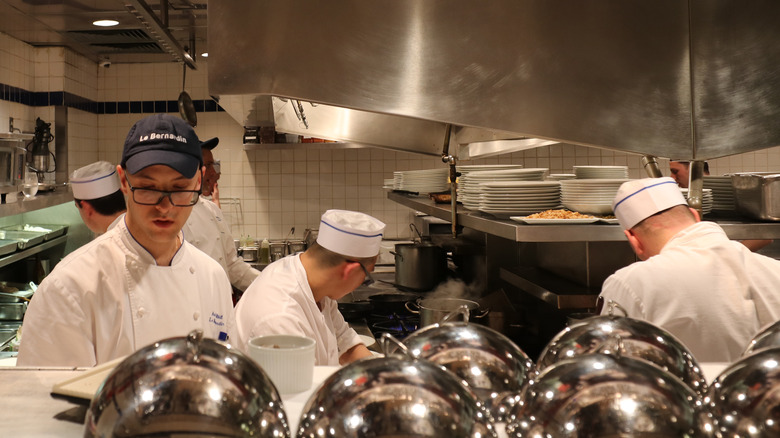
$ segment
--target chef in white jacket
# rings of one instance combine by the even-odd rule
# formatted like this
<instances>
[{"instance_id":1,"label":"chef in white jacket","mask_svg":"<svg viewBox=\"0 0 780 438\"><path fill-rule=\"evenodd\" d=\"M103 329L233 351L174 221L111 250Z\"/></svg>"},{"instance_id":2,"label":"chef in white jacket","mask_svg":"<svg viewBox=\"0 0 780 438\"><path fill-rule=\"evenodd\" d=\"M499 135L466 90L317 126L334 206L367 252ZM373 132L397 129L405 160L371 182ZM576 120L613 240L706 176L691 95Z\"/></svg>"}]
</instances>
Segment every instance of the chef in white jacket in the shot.
<instances>
[{"instance_id":1,"label":"chef in white jacket","mask_svg":"<svg viewBox=\"0 0 780 438\"><path fill-rule=\"evenodd\" d=\"M338 309L337 300L363 284L372 281L369 273L374 267L379 251L385 224L370 216L359 212L339 210L328 210L322 215L316 243L300 254L283 258L267 266L250 286L236 306L237 334L235 345L246 353L249 340L256 336L274 334L291 334L307 336L316 340L315 365L343 365L371 354L358 335L344 320Z\"/></svg>"},{"instance_id":2,"label":"chef in white jacket","mask_svg":"<svg viewBox=\"0 0 780 438\"><path fill-rule=\"evenodd\" d=\"M117 224L120 216L126 211L125 199L122 192L117 170L117 166L105 161L98 161L75 170L71 175L70 182L75 204L84 223L94 234L102 234Z\"/></svg>"},{"instance_id":3,"label":"chef in white jacket","mask_svg":"<svg viewBox=\"0 0 780 438\"><path fill-rule=\"evenodd\" d=\"M218 205L204 197L214 194L216 185L220 175L215 169L216 164L211 150L218 145L219 139L215 137L202 143L201 150L203 158L204 172L202 195L199 202L192 208L192 212L182 230L185 239L210 256L220 264L227 274L232 286L241 291L245 291L256 277L260 274L259 270L253 268L241 258L238 257L231 231Z\"/></svg>"},{"instance_id":4,"label":"chef in white jacket","mask_svg":"<svg viewBox=\"0 0 780 438\"><path fill-rule=\"evenodd\" d=\"M754 253L738 242L730 241L724 231L714 222L701 222L697 212L689 208L677 185L671 177L634 180L624 183L620 188L613 203L614 212L637 256L642 260L619 270L604 281L601 296L606 304L611 300L624 309L630 317L645 320L667 330L685 344L699 362L730 362L737 359L762 327L780 319L780 261ZM601 313L609 313L610 307L605 305Z\"/></svg>"},{"instance_id":5,"label":"chef in white jacket","mask_svg":"<svg viewBox=\"0 0 780 438\"><path fill-rule=\"evenodd\" d=\"M116 226L63 259L41 284L32 299L24 319L17 366L92 366L124 356L161 339L185 335L198 328L207 337L226 340L235 328L229 281L218 263L182 239L181 229L198 197L202 175L200 141L190 126L180 118L164 114L143 118L132 127L125 142L121 164L117 168L128 211Z\"/></svg>"}]
</instances>

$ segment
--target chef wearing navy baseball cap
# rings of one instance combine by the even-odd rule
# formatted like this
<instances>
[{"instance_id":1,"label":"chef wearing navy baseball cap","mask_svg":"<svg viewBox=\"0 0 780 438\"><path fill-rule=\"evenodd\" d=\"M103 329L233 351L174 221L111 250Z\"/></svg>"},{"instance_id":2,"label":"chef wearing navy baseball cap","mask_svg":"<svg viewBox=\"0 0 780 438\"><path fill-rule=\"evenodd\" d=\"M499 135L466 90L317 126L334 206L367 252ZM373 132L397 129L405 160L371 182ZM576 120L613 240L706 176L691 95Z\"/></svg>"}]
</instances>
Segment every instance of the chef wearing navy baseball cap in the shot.
<instances>
[{"instance_id":1,"label":"chef wearing navy baseball cap","mask_svg":"<svg viewBox=\"0 0 780 438\"><path fill-rule=\"evenodd\" d=\"M121 162L115 169L128 211L113 228L59 262L38 288L25 315L25 327L16 364L34 366L94 366L129 354L143 347L165 338L185 336L193 330L201 330L206 337L227 340L234 327L232 290L225 272L218 263L183 239L181 229L199 198L202 173L201 143L191 126L179 118L164 113L140 119L130 130L126 139ZM98 187L87 184L74 191L85 195L102 193Z\"/></svg>"},{"instance_id":2,"label":"chef wearing navy baseball cap","mask_svg":"<svg viewBox=\"0 0 780 438\"><path fill-rule=\"evenodd\" d=\"M358 287L372 281L370 274L376 262L385 226L381 221L361 212L342 210L328 210L321 217L317 241L303 253L285 257L267 266L246 291L236 306L237 338L236 346L246 352L248 341L257 336L273 334L290 334L310 337L316 341L315 354L315 365L341 365L372 355L355 331L345 321L338 309L337 301Z\"/></svg>"}]
</instances>

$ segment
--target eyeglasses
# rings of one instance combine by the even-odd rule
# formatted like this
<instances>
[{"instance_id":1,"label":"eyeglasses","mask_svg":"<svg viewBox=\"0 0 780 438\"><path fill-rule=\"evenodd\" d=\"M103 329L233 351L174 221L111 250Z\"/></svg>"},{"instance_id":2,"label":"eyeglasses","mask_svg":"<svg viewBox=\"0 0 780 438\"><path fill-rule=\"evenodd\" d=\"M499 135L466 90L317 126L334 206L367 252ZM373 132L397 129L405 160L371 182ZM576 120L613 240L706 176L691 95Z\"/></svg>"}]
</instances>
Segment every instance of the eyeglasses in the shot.
<instances>
[{"instance_id":1,"label":"eyeglasses","mask_svg":"<svg viewBox=\"0 0 780 438\"><path fill-rule=\"evenodd\" d=\"M215 160L211 162L204 162L204 166L207 167L212 167L217 174L221 174L221 164L220 160Z\"/></svg>"},{"instance_id":2,"label":"eyeglasses","mask_svg":"<svg viewBox=\"0 0 780 438\"><path fill-rule=\"evenodd\" d=\"M165 191L153 189L137 188L133 187L128 178L125 178L130 188L134 202L141 205L158 205L167 197L173 206L183 207L192 206L196 204L201 193L201 190L187 190Z\"/></svg>"},{"instance_id":3,"label":"eyeglasses","mask_svg":"<svg viewBox=\"0 0 780 438\"><path fill-rule=\"evenodd\" d=\"M362 284L362 286L368 286L374 283L375 281L368 270L367 269L363 264L357 261L353 260L347 260L347 262L356 263L360 266L363 271L365 275L365 279Z\"/></svg>"}]
</instances>

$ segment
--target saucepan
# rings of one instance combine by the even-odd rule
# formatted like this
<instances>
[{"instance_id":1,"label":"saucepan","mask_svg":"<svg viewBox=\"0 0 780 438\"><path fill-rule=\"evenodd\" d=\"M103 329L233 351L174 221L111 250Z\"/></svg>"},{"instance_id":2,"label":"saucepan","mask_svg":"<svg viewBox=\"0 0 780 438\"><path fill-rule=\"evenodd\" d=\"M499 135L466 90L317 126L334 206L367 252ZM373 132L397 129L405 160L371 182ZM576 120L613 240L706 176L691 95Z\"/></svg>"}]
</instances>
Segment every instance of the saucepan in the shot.
<instances>
[{"instance_id":1,"label":"saucepan","mask_svg":"<svg viewBox=\"0 0 780 438\"><path fill-rule=\"evenodd\" d=\"M420 315L420 325L422 327L442 322L444 317L460 308L465 306L468 311L465 318L462 316L456 320L462 320L467 319L471 321L475 321L484 318L489 313L489 309L481 310L478 302L469 300L456 298L427 298L423 299L419 299L415 302L406 302L406 309L413 313Z\"/></svg>"},{"instance_id":2,"label":"saucepan","mask_svg":"<svg viewBox=\"0 0 780 438\"><path fill-rule=\"evenodd\" d=\"M430 291L447 278L447 257L444 249L430 242L423 242L422 237L419 242L399 244L395 244L395 251L390 251L395 257L395 279L396 285L402 288L417 291ZM416 228L411 224L412 229L420 235Z\"/></svg>"},{"instance_id":3,"label":"saucepan","mask_svg":"<svg viewBox=\"0 0 780 438\"><path fill-rule=\"evenodd\" d=\"M415 301L419 298L418 294L407 292L387 292L369 296L368 298L373 307L374 313L388 315L395 313L400 313L407 314L406 303Z\"/></svg>"},{"instance_id":4,"label":"saucepan","mask_svg":"<svg viewBox=\"0 0 780 438\"><path fill-rule=\"evenodd\" d=\"M344 319L348 321L363 318L369 315L373 307L372 302L365 300L360 301L344 302L338 302L338 308Z\"/></svg>"}]
</instances>

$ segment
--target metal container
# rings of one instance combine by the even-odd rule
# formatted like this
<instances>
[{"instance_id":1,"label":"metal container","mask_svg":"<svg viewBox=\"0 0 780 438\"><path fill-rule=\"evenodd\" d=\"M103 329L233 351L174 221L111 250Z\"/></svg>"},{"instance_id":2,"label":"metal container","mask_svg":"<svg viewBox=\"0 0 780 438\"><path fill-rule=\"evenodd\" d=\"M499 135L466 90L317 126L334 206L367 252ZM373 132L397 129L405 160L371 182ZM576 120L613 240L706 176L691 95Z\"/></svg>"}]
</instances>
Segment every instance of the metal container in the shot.
<instances>
[{"instance_id":1,"label":"metal container","mask_svg":"<svg viewBox=\"0 0 780 438\"><path fill-rule=\"evenodd\" d=\"M481 403L487 407L496 421L505 421L504 416L517 401L516 395L530 379L535 376L535 364L518 346L503 334L482 325L463 323L444 323L421 328L404 339L403 345L418 358L428 360L442 366L466 382Z\"/></svg>"},{"instance_id":2,"label":"metal container","mask_svg":"<svg viewBox=\"0 0 780 438\"><path fill-rule=\"evenodd\" d=\"M488 438L497 436L489 414L478 402L470 391L453 375L432 362L397 356L369 358L354 362L340 369L326 379L308 400L302 410L297 433L297 438L386 437L431 437Z\"/></svg>"},{"instance_id":3,"label":"metal container","mask_svg":"<svg viewBox=\"0 0 780 438\"><path fill-rule=\"evenodd\" d=\"M755 335L748 345L742 356L747 356L759 351L769 348L780 348L780 320L761 329L759 333Z\"/></svg>"},{"instance_id":4,"label":"metal container","mask_svg":"<svg viewBox=\"0 0 780 438\"><path fill-rule=\"evenodd\" d=\"M29 232L44 233L44 241L48 241L67 233L69 227L68 225L52 224L21 224L17 225L2 227L2 230L13 231Z\"/></svg>"},{"instance_id":5,"label":"metal container","mask_svg":"<svg viewBox=\"0 0 780 438\"><path fill-rule=\"evenodd\" d=\"M729 366L713 381L707 401L716 424L717 437L780 437L780 398L778 392L780 381L780 348L769 348L740 359Z\"/></svg>"},{"instance_id":6,"label":"metal container","mask_svg":"<svg viewBox=\"0 0 780 438\"><path fill-rule=\"evenodd\" d=\"M305 241L301 240L291 240L286 242L287 247L286 250L286 254L289 255L297 254L297 253L305 251L307 248Z\"/></svg>"},{"instance_id":7,"label":"metal container","mask_svg":"<svg viewBox=\"0 0 780 438\"><path fill-rule=\"evenodd\" d=\"M17 247L21 250L44 242L46 232L20 231L0 230L0 239L5 240L13 240L17 242Z\"/></svg>"},{"instance_id":8,"label":"metal container","mask_svg":"<svg viewBox=\"0 0 780 438\"><path fill-rule=\"evenodd\" d=\"M4 194L18 192L23 181L26 151L24 147L26 140L20 136L19 138L0 138L0 194ZM28 139L32 139L32 135L27 135Z\"/></svg>"},{"instance_id":9,"label":"metal container","mask_svg":"<svg viewBox=\"0 0 780 438\"><path fill-rule=\"evenodd\" d=\"M748 173L735 173L731 177L735 192L736 211L744 215L757 219L771 221L780 221L780 173L774 172L752 172Z\"/></svg>"},{"instance_id":10,"label":"metal container","mask_svg":"<svg viewBox=\"0 0 780 438\"><path fill-rule=\"evenodd\" d=\"M394 253L395 259L395 281L397 286L403 288L415 291L429 291L433 289L440 283L446 279L447 273L447 262L446 253L442 248L430 243L413 243L411 244L396 244Z\"/></svg>"},{"instance_id":11,"label":"metal container","mask_svg":"<svg viewBox=\"0 0 780 438\"><path fill-rule=\"evenodd\" d=\"M539 376L520 393L521 400L510 413L506 429L508 437L518 438L549 437L573 438L600 437L668 438L673 437L702 438L709 437L712 425L696 394L675 376L643 360L604 354L590 354L561 361L541 372Z\"/></svg>"},{"instance_id":12,"label":"metal container","mask_svg":"<svg viewBox=\"0 0 780 438\"><path fill-rule=\"evenodd\" d=\"M706 380L698 363L687 348L670 333L645 321L625 317L605 316L592 317L570 325L552 339L541 353L537 361L539 371L551 366L557 362L577 356L608 351L635 358L644 360L670 373L680 379L699 395L706 394Z\"/></svg>"},{"instance_id":13,"label":"metal container","mask_svg":"<svg viewBox=\"0 0 780 438\"><path fill-rule=\"evenodd\" d=\"M274 241L269 243L270 258L271 262L276 261L282 258L286 255L287 247L286 242Z\"/></svg>"},{"instance_id":14,"label":"metal container","mask_svg":"<svg viewBox=\"0 0 780 438\"><path fill-rule=\"evenodd\" d=\"M473 321L485 317L489 312L489 310L480 310L480 305L475 301L456 298L426 298L411 302L405 304L408 311L420 314L420 326L423 327L441 322L444 317L459 309L460 307L464 306L468 309L469 320ZM460 315L451 321L464 320L464 316ZM415 305L418 309L414 309Z\"/></svg>"},{"instance_id":15,"label":"metal container","mask_svg":"<svg viewBox=\"0 0 780 438\"><path fill-rule=\"evenodd\" d=\"M0 303L0 320L9 321L21 321L25 313L27 306L27 302L17 302L13 303Z\"/></svg>"},{"instance_id":16,"label":"metal container","mask_svg":"<svg viewBox=\"0 0 780 438\"><path fill-rule=\"evenodd\" d=\"M18 248L18 242L15 240L4 239L0 239L0 256L9 254L15 252Z\"/></svg>"},{"instance_id":17,"label":"metal container","mask_svg":"<svg viewBox=\"0 0 780 438\"><path fill-rule=\"evenodd\" d=\"M236 349L211 339L202 338L202 332L192 332L189 336L165 339L140 349L119 363L102 384L92 400L85 419L84 437L133 436L150 436L290 437L289 426L280 395L267 375L253 360Z\"/></svg>"},{"instance_id":18,"label":"metal container","mask_svg":"<svg viewBox=\"0 0 780 438\"><path fill-rule=\"evenodd\" d=\"M251 246L247 247L243 247L240 249L242 256L243 260L247 262L257 262L259 255L259 248L256 246Z\"/></svg>"}]
</instances>

